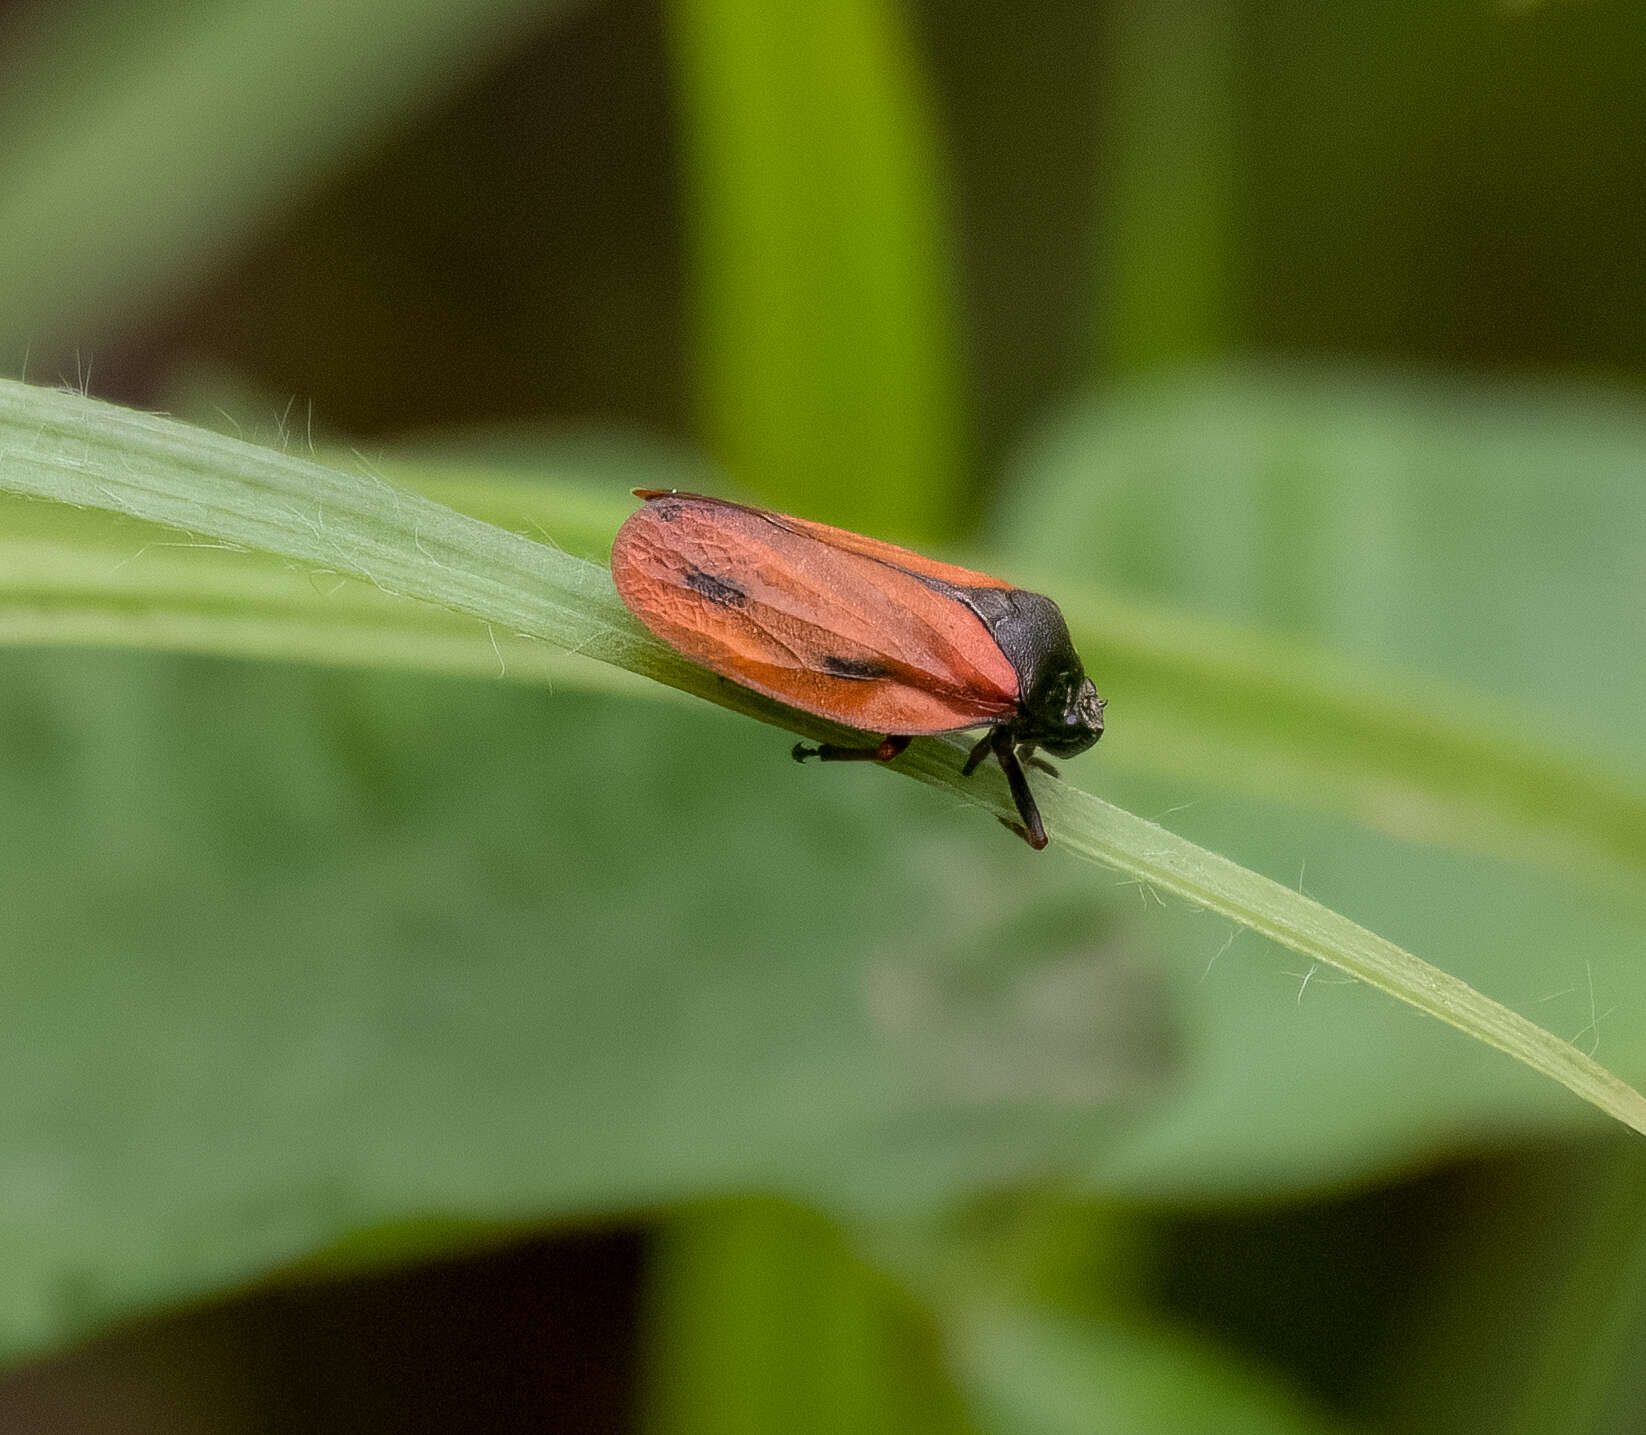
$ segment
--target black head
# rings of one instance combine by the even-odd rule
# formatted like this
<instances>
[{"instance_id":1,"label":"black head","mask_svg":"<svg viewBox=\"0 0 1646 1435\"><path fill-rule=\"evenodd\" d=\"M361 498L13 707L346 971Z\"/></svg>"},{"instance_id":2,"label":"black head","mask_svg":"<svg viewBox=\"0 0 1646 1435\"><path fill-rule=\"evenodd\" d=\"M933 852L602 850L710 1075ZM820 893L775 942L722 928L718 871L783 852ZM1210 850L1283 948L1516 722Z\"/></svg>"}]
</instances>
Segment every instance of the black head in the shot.
<instances>
[{"instance_id":1,"label":"black head","mask_svg":"<svg viewBox=\"0 0 1646 1435\"><path fill-rule=\"evenodd\" d=\"M1104 702L1076 659L1073 668L1055 671L1020 704L1020 714L1015 725L1019 738L1043 748L1054 756L1066 758L1077 755L1094 745L1104 731Z\"/></svg>"},{"instance_id":2,"label":"black head","mask_svg":"<svg viewBox=\"0 0 1646 1435\"><path fill-rule=\"evenodd\" d=\"M1016 739L1035 745L1058 757L1072 757L1091 747L1102 736L1104 702L1083 669L1058 606L1045 596L1017 589L970 588L957 591L985 623L994 639L1018 672L1020 697L1013 728Z\"/></svg>"}]
</instances>

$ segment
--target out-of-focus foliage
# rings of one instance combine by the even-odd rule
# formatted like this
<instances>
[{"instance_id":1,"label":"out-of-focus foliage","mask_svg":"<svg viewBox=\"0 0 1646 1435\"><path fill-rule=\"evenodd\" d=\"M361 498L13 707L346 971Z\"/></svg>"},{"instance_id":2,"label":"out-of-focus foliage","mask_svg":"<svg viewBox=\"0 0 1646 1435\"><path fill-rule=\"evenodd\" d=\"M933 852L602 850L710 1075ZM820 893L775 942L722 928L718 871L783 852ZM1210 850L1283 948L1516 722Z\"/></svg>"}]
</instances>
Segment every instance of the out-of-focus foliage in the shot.
<instances>
[{"instance_id":1,"label":"out-of-focus foliage","mask_svg":"<svg viewBox=\"0 0 1646 1435\"><path fill-rule=\"evenodd\" d=\"M5 769L8 985L4 1030L8 1180L4 1336L15 1351L75 1328L89 1316L177 1298L415 1214L460 1214L479 1222L616 1209L748 1187L793 1190L847 1209L900 1210L1067 1163L1106 1140L1106 1103L1149 1076L1157 1057L1132 1045L1150 1007L1151 978L1125 955L1135 917L1094 908L1078 866L1010 893L969 894L999 830L947 819L934 799L905 783L831 783L811 823L775 829L766 818L807 786L769 732L714 713L572 695L169 662L12 656L4 713L15 756ZM873 904L839 900L868 859L882 868Z\"/></svg>"},{"instance_id":2,"label":"out-of-focus foliage","mask_svg":"<svg viewBox=\"0 0 1646 1435\"><path fill-rule=\"evenodd\" d=\"M733 475L774 507L811 512L828 503L842 525L932 540L952 535L960 512L964 432L955 312L955 256L941 217L948 186L917 55L896 9L877 0L668 0L664 7L678 60L690 241L695 257L698 346L696 382L705 433Z\"/></svg>"},{"instance_id":3,"label":"out-of-focus foliage","mask_svg":"<svg viewBox=\"0 0 1646 1435\"><path fill-rule=\"evenodd\" d=\"M86 332L102 335L131 318L153 319L169 298L190 285L324 176L487 65L497 53L578 0L483 0L454 7L439 0L354 0L338 6L286 0L255 4L162 0L113 5L75 0L60 6L41 6L18 22L19 40L0 117L0 232L7 236L7 283L0 287L0 337L38 341L51 353Z\"/></svg>"},{"instance_id":4,"label":"out-of-focus foliage","mask_svg":"<svg viewBox=\"0 0 1646 1435\"><path fill-rule=\"evenodd\" d=\"M1475 692L1444 716L1472 738L1424 779L1459 801L1516 773L1462 837L1393 786L1421 730L1406 708L1388 749L1260 728L1260 666L1228 685L1230 733L1210 746L1211 705L1148 699L1115 648L1109 732L1079 781L1315 896L1487 990L1640 1081L1643 926L1626 877L1590 882L1572 835L1617 848L1641 780L1643 422L1626 389L1646 375L1639 174L1646 170L1646 13L1631 4L1135 5L597 3L453 5L14 4L0 18L0 362L297 445L441 447L459 476L507 448L563 456L544 428L599 420L620 435L581 470L602 515L657 472L635 429L731 464L744 491L891 535L965 537L1026 577L1167 619L1163 633L1228 633L1231 664L1300 641L1344 670ZM1025 1430L1328 1429L1349 1421L1423 1432L1632 1432L1646 1324L1640 1161L1593 1141L1565 1097L1450 1033L1130 886L1097 901L974 815L872 772L795 769L770 731L717 714L607 694L146 655L11 653L0 688L0 1329L12 1357L270 1273L426 1257L553 1219L651 1219L662 1231L647 1349L658 1429L890 1429ZM1116 1109L1115 1064L1159 1013L1163 982L1177 1071L1153 1101ZM1503 761L1543 746L1594 795L1576 805ZM940 1209L988 1195L1004 1213L993 1240L957 1242ZM1150 380L1151 369L1250 352L1289 360ZM825 1207L828 1221L731 1200L754 1192ZM1414 361L1518 376L1513 389L1411 367ZM200 1429L267 1428L224 1405ZM1070 606L1103 647L1101 603Z\"/></svg>"}]
</instances>

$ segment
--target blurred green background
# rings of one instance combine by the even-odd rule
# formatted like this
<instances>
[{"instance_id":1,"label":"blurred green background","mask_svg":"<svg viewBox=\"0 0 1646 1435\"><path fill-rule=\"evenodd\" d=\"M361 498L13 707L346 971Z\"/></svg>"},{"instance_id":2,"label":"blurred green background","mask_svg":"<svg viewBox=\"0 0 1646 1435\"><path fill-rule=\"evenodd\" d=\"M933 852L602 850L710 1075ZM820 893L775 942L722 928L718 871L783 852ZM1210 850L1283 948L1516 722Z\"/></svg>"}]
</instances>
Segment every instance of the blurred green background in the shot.
<instances>
[{"instance_id":1,"label":"blurred green background","mask_svg":"<svg viewBox=\"0 0 1646 1435\"><path fill-rule=\"evenodd\" d=\"M866 770L801 771L770 729L657 695L74 647L0 630L0 1407L1 1431L1292 1432L1646 1431L1646 1154L1562 1092L1432 1021L1056 851L1038 856L938 795ZM432 464L454 484L524 486L550 540L598 550L643 484L703 487L948 552L1064 597L1111 722L1069 778L1321 899L1646 1082L1646 877L1591 870L1581 837L1614 819L1581 807L1463 841L1436 804L1456 773L1378 784L1382 702L1569 757L1624 809L1646 786L1646 10L1633 3L1018 3L760 0L15 0L0 6L0 370L364 466ZM1105 644L1105 610L1212 637L1246 705L1226 712ZM1311 731L1267 709L1276 660L1359 714L1328 781ZM1230 762L1228 732L1264 731L1264 762Z\"/></svg>"}]
</instances>

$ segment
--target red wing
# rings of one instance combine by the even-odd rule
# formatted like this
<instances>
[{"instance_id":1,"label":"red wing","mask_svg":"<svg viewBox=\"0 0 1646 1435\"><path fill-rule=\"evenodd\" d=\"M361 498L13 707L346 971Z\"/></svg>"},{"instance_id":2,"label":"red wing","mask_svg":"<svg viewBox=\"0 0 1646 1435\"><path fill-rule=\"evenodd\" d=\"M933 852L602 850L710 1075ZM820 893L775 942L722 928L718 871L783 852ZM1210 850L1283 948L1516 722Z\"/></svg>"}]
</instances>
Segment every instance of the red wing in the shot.
<instances>
[{"instance_id":1,"label":"red wing","mask_svg":"<svg viewBox=\"0 0 1646 1435\"><path fill-rule=\"evenodd\" d=\"M670 498L718 510L732 510L757 516L769 523L818 540L830 546L883 562L911 573L961 587L1007 589L1015 585L995 577L941 562L893 544L813 521L770 512L712 497L667 490L636 490L636 495L649 501Z\"/></svg>"},{"instance_id":2,"label":"red wing","mask_svg":"<svg viewBox=\"0 0 1646 1435\"><path fill-rule=\"evenodd\" d=\"M1019 688L1015 671L979 618L960 601L931 589L901 563L906 555L926 575L971 586L1007 586L857 535L694 495L648 495L649 502L626 521L613 544L612 572L620 597L649 630L691 659L754 691L861 731L888 734L920 734L954 730L997 720L1014 711Z\"/></svg>"}]
</instances>

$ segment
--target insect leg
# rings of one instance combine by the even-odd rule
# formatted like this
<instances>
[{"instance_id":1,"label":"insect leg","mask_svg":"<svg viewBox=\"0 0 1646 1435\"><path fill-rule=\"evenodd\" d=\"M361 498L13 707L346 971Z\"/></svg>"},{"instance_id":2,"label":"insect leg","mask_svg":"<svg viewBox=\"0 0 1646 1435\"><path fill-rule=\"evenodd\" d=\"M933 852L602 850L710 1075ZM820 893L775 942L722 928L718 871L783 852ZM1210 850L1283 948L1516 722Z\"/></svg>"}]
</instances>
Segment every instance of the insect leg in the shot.
<instances>
[{"instance_id":1,"label":"insect leg","mask_svg":"<svg viewBox=\"0 0 1646 1435\"><path fill-rule=\"evenodd\" d=\"M1048 844L1048 838L1026 777L1009 736L1000 728L992 736L993 750L1007 778L1012 795L1022 822L1016 824L1002 817L1002 823L1021 837L1035 850L1041 850Z\"/></svg>"},{"instance_id":2,"label":"insect leg","mask_svg":"<svg viewBox=\"0 0 1646 1435\"><path fill-rule=\"evenodd\" d=\"M994 747L995 737L995 730L990 730L974 746L962 768L961 775L966 778L971 775Z\"/></svg>"},{"instance_id":3,"label":"insect leg","mask_svg":"<svg viewBox=\"0 0 1646 1435\"><path fill-rule=\"evenodd\" d=\"M1025 766L1032 767L1054 778L1060 778L1061 774L1059 769L1047 759L1036 755L1034 744L1023 744L1017 748L1017 756Z\"/></svg>"},{"instance_id":4,"label":"insect leg","mask_svg":"<svg viewBox=\"0 0 1646 1435\"><path fill-rule=\"evenodd\" d=\"M803 743L796 743L790 753L798 763L815 756L822 761L868 761L887 762L893 760L905 750L912 740L909 735L888 737L877 746L859 748L843 747L825 743L810 747Z\"/></svg>"}]
</instances>

